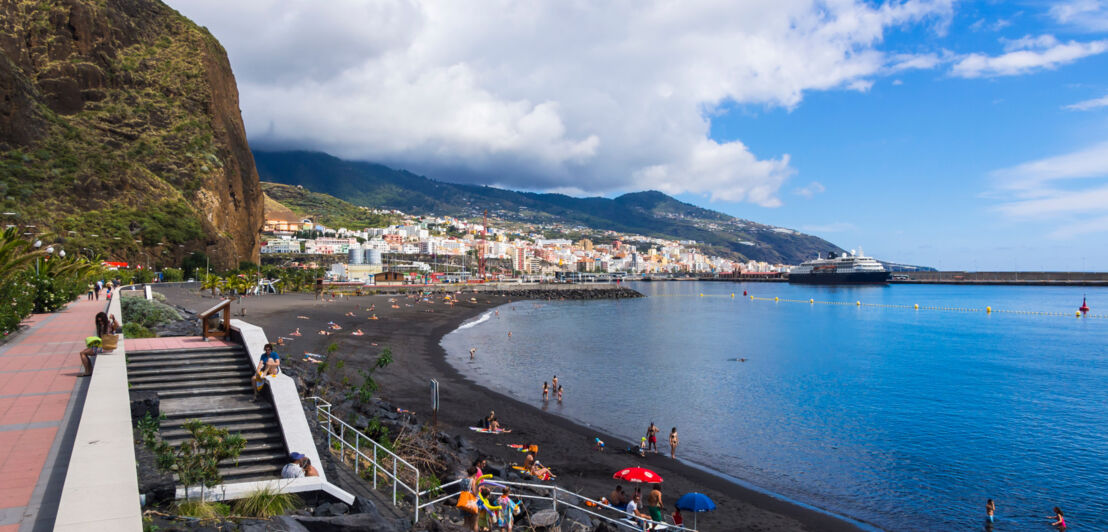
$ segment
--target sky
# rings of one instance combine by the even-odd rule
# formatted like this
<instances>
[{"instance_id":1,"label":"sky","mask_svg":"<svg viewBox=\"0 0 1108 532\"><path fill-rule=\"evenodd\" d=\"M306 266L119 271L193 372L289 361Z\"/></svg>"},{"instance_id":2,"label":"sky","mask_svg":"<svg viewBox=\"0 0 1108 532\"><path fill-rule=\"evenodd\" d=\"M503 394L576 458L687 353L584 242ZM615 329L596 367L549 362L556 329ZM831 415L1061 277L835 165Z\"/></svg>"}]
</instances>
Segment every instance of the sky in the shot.
<instances>
[{"instance_id":1,"label":"sky","mask_svg":"<svg viewBox=\"0 0 1108 532\"><path fill-rule=\"evenodd\" d=\"M248 138L254 149L308 149L407 169L439 180L607 197L647 189L661 190L685 201L747 219L800 230L881 259L950 269L1108 271L1108 0L1010 1L900 0L891 2L774 0L539 1L303 0L168 0L171 6L211 31L225 46L237 79Z\"/></svg>"}]
</instances>

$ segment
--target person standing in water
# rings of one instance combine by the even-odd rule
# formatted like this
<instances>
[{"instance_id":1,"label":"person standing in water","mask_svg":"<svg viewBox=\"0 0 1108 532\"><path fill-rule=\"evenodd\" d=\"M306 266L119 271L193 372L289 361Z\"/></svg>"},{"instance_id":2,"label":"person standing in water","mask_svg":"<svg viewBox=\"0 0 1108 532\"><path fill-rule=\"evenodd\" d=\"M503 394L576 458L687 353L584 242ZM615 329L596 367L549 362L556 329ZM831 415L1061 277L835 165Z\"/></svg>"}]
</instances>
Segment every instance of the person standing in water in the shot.
<instances>
[{"instance_id":1,"label":"person standing in water","mask_svg":"<svg viewBox=\"0 0 1108 532\"><path fill-rule=\"evenodd\" d=\"M476 349L475 347L471 347L471 348L469 351L471 360L474 360L475 356Z\"/></svg>"},{"instance_id":2,"label":"person standing in water","mask_svg":"<svg viewBox=\"0 0 1108 532\"><path fill-rule=\"evenodd\" d=\"M555 392L558 388L558 378L555 374L552 379L552 388Z\"/></svg>"},{"instance_id":3,"label":"person standing in water","mask_svg":"<svg viewBox=\"0 0 1108 532\"><path fill-rule=\"evenodd\" d=\"M1054 516L1047 516L1048 519L1054 519L1051 525L1056 527L1058 530L1063 531L1067 529L1067 526L1065 520L1064 515L1061 509L1057 506L1053 508Z\"/></svg>"},{"instance_id":4,"label":"person standing in water","mask_svg":"<svg viewBox=\"0 0 1108 532\"><path fill-rule=\"evenodd\" d=\"M676 427L673 427L669 436L669 442L671 449L671 459L675 459L675 452L679 442L678 437L677 431Z\"/></svg>"},{"instance_id":5,"label":"person standing in water","mask_svg":"<svg viewBox=\"0 0 1108 532\"><path fill-rule=\"evenodd\" d=\"M562 402L563 394L563 388L560 384L557 389L557 400L560 404Z\"/></svg>"},{"instance_id":6,"label":"person standing in water","mask_svg":"<svg viewBox=\"0 0 1108 532\"><path fill-rule=\"evenodd\" d=\"M993 499L988 499L986 503L986 515L985 528L987 531L991 530L994 522L995 506Z\"/></svg>"},{"instance_id":7,"label":"person standing in water","mask_svg":"<svg viewBox=\"0 0 1108 532\"><path fill-rule=\"evenodd\" d=\"M549 390L548 383L544 381L542 389L542 399L545 403L548 399L549 394Z\"/></svg>"}]
</instances>

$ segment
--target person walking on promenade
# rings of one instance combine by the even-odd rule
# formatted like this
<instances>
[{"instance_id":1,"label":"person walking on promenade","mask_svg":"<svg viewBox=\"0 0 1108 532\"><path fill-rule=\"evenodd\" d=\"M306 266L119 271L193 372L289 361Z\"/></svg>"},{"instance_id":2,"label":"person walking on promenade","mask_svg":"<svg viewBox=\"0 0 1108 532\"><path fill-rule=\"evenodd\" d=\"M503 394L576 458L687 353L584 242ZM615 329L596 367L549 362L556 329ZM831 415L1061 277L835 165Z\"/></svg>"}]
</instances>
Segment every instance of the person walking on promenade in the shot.
<instances>
[{"instance_id":1,"label":"person walking on promenade","mask_svg":"<svg viewBox=\"0 0 1108 532\"><path fill-rule=\"evenodd\" d=\"M648 446L648 450L652 450L654 453L658 453L657 444L657 434L661 430L652 422L651 422L647 432Z\"/></svg>"},{"instance_id":2,"label":"person walking on promenade","mask_svg":"<svg viewBox=\"0 0 1108 532\"><path fill-rule=\"evenodd\" d=\"M678 437L677 431L676 427L673 427L669 436L669 442L671 449L670 456L671 454L671 459L675 459L675 452L679 442Z\"/></svg>"},{"instance_id":3,"label":"person walking on promenade","mask_svg":"<svg viewBox=\"0 0 1108 532\"><path fill-rule=\"evenodd\" d=\"M1048 519L1054 519L1051 525L1056 527L1058 530L1063 531L1067 529L1067 526L1065 520L1064 515L1061 509L1057 506L1053 508L1054 516L1047 516Z\"/></svg>"}]
</instances>

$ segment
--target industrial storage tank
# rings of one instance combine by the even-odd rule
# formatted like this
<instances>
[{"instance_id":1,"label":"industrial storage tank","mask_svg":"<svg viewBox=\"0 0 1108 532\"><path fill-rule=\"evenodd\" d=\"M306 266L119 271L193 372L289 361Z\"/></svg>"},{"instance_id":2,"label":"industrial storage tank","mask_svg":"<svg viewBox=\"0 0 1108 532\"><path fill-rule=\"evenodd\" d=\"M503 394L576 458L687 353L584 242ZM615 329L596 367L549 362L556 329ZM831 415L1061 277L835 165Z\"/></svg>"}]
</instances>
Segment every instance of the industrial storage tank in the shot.
<instances>
[{"instance_id":1,"label":"industrial storage tank","mask_svg":"<svg viewBox=\"0 0 1108 532\"><path fill-rule=\"evenodd\" d=\"M380 249L365 249L365 255L366 263L370 265L382 265L382 255Z\"/></svg>"},{"instance_id":2,"label":"industrial storage tank","mask_svg":"<svg viewBox=\"0 0 1108 532\"><path fill-rule=\"evenodd\" d=\"M348 252L348 263L353 265L357 265L364 264L365 252L362 248L356 247L351 247Z\"/></svg>"}]
</instances>

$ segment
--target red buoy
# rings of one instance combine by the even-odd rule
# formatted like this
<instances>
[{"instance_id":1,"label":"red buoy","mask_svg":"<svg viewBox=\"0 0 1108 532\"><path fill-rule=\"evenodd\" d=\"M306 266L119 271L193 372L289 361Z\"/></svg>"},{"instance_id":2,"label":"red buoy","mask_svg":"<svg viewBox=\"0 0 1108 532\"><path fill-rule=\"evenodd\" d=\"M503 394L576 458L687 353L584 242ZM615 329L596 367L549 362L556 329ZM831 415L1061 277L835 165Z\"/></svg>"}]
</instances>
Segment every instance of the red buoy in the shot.
<instances>
[{"instance_id":1,"label":"red buoy","mask_svg":"<svg viewBox=\"0 0 1108 532\"><path fill-rule=\"evenodd\" d=\"M1088 305L1087 304L1086 299L1087 298L1083 297L1083 302L1082 306L1078 309L1082 314L1086 314L1088 313L1090 309Z\"/></svg>"},{"instance_id":2,"label":"red buoy","mask_svg":"<svg viewBox=\"0 0 1108 532\"><path fill-rule=\"evenodd\" d=\"M747 296L747 294L748 296L747 291L744 290L743 292L743 296Z\"/></svg>"}]
</instances>

